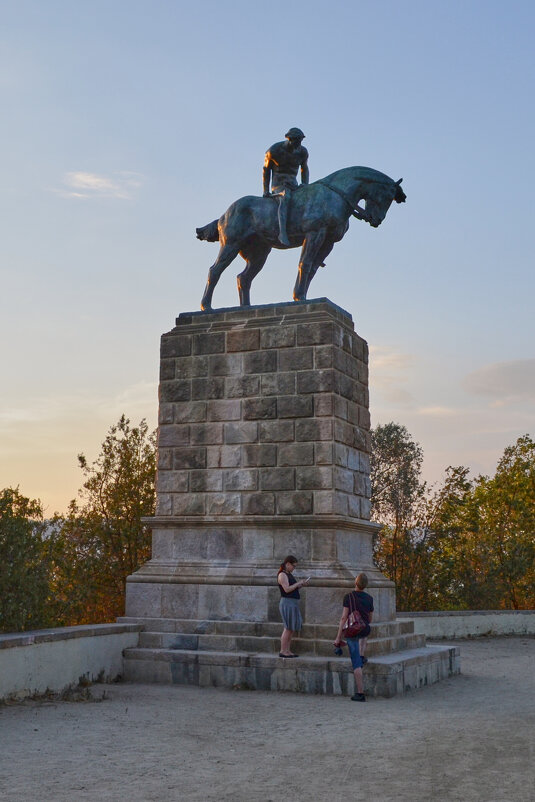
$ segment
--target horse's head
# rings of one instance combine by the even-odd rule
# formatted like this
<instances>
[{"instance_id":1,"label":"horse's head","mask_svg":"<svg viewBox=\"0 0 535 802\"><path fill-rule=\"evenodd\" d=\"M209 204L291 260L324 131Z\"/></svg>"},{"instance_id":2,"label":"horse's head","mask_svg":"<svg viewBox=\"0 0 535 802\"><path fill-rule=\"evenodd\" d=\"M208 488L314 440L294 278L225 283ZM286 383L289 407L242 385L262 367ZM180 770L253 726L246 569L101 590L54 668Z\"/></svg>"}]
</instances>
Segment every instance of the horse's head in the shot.
<instances>
[{"instance_id":1,"label":"horse's head","mask_svg":"<svg viewBox=\"0 0 535 802\"><path fill-rule=\"evenodd\" d=\"M385 180L374 180L366 182L368 186L363 197L366 201L365 206L365 219L369 222L372 227L378 227L384 219L393 201L400 203L405 202L406 196L400 185L402 180L395 182L385 176Z\"/></svg>"}]
</instances>

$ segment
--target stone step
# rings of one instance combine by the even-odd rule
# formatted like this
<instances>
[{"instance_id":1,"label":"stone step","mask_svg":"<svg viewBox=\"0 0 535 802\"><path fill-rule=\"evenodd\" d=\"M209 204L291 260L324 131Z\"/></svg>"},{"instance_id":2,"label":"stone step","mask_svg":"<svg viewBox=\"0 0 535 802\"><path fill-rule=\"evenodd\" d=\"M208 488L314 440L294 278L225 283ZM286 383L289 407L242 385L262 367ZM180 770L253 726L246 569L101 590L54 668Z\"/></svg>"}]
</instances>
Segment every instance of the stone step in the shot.
<instances>
[{"instance_id":1,"label":"stone step","mask_svg":"<svg viewBox=\"0 0 535 802\"><path fill-rule=\"evenodd\" d=\"M278 653L280 649L280 637L262 637L247 635L192 634L160 632L141 632L139 646L145 648L233 652L256 653L261 652ZM425 636L412 633L392 637L368 638L367 657L385 654L390 652L420 647L425 645ZM300 654L315 655L328 657L333 655L333 639L313 639L293 638L291 647Z\"/></svg>"},{"instance_id":2,"label":"stone step","mask_svg":"<svg viewBox=\"0 0 535 802\"><path fill-rule=\"evenodd\" d=\"M263 622L216 620L202 620L131 617L122 617L117 619L118 623L131 623L143 626L146 631L155 632L165 632L198 635L204 634L231 635L253 637L280 637L282 626L282 622ZM414 633L414 622L410 620L371 623L370 639L375 638L392 637ZM323 639L333 641L337 632L337 621L331 625L317 625L305 623L300 633L300 638L307 640Z\"/></svg>"},{"instance_id":3,"label":"stone step","mask_svg":"<svg viewBox=\"0 0 535 802\"><path fill-rule=\"evenodd\" d=\"M354 677L348 657L324 657L307 655L296 659L284 659L270 653L259 653L139 648L124 649L124 676L126 681L150 683L181 684L338 695L351 695L355 692ZM368 695L388 697L434 683L460 672L459 648L455 646L435 645L405 650L371 658L363 671L365 691Z\"/></svg>"}]
</instances>

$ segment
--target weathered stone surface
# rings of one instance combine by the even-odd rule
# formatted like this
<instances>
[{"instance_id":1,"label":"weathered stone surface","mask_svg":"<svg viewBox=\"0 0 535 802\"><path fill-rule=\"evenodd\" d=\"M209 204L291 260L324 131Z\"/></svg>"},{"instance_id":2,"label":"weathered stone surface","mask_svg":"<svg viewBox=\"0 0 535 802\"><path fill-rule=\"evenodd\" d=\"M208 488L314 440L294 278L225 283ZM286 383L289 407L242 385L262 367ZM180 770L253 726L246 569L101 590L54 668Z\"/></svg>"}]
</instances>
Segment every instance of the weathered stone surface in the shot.
<instances>
[{"instance_id":1,"label":"weathered stone surface","mask_svg":"<svg viewBox=\"0 0 535 802\"><path fill-rule=\"evenodd\" d=\"M248 625L275 627L270 650L280 633L276 568L286 553L295 553L299 559L298 576L312 575L312 585L303 592L302 609L307 627L336 626L341 600L359 569L368 572L378 622L391 622L395 614L394 587L373 567L371 538L376 528L365 521L369 516L369 416L367 408L367 347L353 331L349 316L325 300L181 316L175 330L162 338L157 497L157 518L153 520L153 558L127 582L153 591L128 593L133 610L154 622L152 631L176 633L175 651L192 652L190 663L176 664L171 673L180 680L229 682L235 671L224 652L231 634L214 633L212 641L201 634L216 621L243 629L231 647L254 651L265 634L247 631ZM200 668L195 655L204 649L225 656L210 675L207 664ZM184 628L184 620L197 630L194 635ZM376 649L387 648L386 635ZM274 682L263 672L261 682ZM317 650L325 648L311 636ZM310 688L320 682L311 675Z\"/></svg>"}]
</instances>

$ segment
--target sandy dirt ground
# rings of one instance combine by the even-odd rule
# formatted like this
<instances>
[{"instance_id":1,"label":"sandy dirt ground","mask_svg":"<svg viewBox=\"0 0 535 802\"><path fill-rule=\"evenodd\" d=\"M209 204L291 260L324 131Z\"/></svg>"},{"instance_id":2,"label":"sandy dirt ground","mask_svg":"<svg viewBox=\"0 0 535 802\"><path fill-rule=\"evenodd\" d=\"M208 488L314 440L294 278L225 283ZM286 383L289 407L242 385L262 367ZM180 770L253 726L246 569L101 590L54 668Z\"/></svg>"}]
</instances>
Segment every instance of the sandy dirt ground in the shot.
<instances>
[{"instance_id":1,"label":"sandy dirt ground","mask_svg":"<svg viewBox=\"0 0 535 802\"><path fill-rule=\"evenodd\" d=\"M180 687L137 685L92 686L93 697L108 697L98 702L27 702L0 707L0 798L5 802L69 802L105 800L138 802L188 800L311 800L422 801L438 800L530 802L535 799L535 638L524 637L460 641L463 675L401 697L354 703L347 698Z\"/></svg>"}]
</instances>

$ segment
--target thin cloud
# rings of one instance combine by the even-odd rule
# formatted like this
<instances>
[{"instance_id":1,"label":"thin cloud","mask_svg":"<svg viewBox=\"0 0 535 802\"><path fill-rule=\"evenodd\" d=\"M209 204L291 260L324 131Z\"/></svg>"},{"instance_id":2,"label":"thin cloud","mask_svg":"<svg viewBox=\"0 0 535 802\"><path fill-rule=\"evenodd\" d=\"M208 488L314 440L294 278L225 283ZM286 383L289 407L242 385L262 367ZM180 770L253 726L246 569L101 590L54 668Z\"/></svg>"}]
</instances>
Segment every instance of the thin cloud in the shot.
<instances>
[{"instance_id":1,"label":"thin cloud","mask_svg":"<svg viewBox=\"0 0 535 802\"><path fill-rule=\"evenodd\" d=\"M413 406L415 402L413 395L404 388L407 382L407 373L413 363L412 355L399 352L384 346L371 346L370 351L370 371L371 375L370 386L374 391L378 391L384 400L390 404L405 406Z\"/></svg>"},{"instance_id":2,"label":"thin cloud","mask_svg":"<svg viewBox=\"0 0 535 802\"><path fill-rule=\"evenodd\" d=\"M142 186L142 176L137 173L124 171L115 173L109 176L82 171L67 172L63 179L64 188L56 190L65 197L71 198L84 199L112 198L126 200L132 199L136 190Z\"/></svg>"},{"instance_id":3,"label":"thin cloud","mask_svg":"<svg viewBox=\"0 0 535 802\"><path fill-rule=\"evenodd\" d=\"M500 407L515 401L535 401L535 358L531 359L513 360L505 362L493 363L471 373L464 378L463 385L464 389L471 394L486 397L491 400L493 407Z\"/></svg>"},{"instance_id":4,"label":"thin cloud","mask_svg":"<svg viewBox=\"0 0 535 802\"><path fill-rule=\"evenodd\" d=\"M433 406L423 407L418 410L418 414L438 418L450 417L458 414L458 410L448 407L442 406Z\"/></svg>"}]
</instances>

